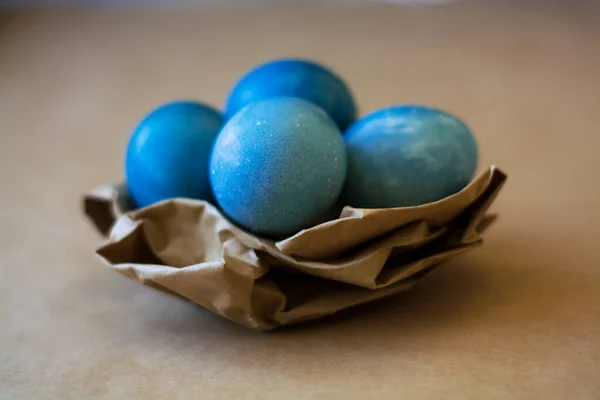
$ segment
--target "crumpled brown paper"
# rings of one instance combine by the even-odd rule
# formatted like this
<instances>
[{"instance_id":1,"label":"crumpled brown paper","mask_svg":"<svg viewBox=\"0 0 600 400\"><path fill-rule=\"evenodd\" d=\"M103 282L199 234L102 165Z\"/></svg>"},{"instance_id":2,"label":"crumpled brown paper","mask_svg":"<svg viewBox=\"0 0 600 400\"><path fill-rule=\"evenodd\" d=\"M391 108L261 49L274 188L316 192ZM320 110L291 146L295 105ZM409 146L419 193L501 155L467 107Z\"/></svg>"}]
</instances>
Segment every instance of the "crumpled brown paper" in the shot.
<instances>
[{"instance_id":1,"label":"crumpled brown paper","mask_svg":"<svg viewBox=\"0 0 600 400\"><path fill-rule=\"evenodd\" d=\"M277 242L250 234L232 223L214 206L204 201L185 199L168 200L139 210L127 211L131 208L124 184L104 186L87 194L84 199L85 211L100 232L108 236L108 240L96 253L113 269L143 284L165 292L182 296L240 324L253 328L270 329L327 315L348 307L381 298L410 288L442 261L471 249L483 242L480 236L495 218L485 213L506 179L506 175L492 165L460 192L437 202L415 207L387 209L357 209L345 207L339 218L302 231L289 238Z\"/></svg>"}]
</instances>

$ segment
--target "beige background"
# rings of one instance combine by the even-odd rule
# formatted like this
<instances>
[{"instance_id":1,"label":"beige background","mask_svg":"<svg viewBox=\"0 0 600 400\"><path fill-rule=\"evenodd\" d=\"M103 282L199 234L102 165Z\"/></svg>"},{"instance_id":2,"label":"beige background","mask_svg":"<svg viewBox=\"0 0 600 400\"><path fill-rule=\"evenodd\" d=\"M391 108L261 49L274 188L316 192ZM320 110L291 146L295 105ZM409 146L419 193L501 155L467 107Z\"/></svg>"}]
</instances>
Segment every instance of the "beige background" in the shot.
<instances>
[{"instance_id":1,"label":"beige background","mask_svg":"<svg viewBox=\"0 0 600 400\"><path fill-rule=\"evenodd\" d=\"M180 399L198 398L435 399L600 399L600 128L600 11L590 2L515 2L461 2L447 6L425 7L306 5L188 11L178 14L72 14L64 13L4 15L0 34L0 399ZM92 252L102 241L81 214L80 194L97 185L121 179L123 150L129 133L143 113L162 101L188 96L221 105L232 82L249 67L268 58L288 55L311 56L334 67L350 82L364 112L392 103L413 102L440 106L467 119L479 138L483 165L495 163L509 173L509 181L494 207L502 217L489 233L486 245L441 267L411 292L348 312L326 321L266 334L242 329L189 303L152 291L103 268Z\"/></svg>"}]
</instances>

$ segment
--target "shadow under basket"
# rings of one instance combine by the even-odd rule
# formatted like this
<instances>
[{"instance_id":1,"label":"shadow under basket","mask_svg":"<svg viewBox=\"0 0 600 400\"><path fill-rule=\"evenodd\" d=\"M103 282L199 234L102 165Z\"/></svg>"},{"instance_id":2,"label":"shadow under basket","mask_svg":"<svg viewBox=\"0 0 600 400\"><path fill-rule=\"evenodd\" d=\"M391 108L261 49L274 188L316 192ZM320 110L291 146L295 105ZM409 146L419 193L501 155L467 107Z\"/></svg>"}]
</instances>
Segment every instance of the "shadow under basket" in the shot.
<instances>
[{"instance_id":1,"label":"shadow under basket","mask_svg":"<svg viewBox=\"0 0 600 400\"><path fill-rule=\"evenodd\" d=\"M96 252L109 267L138 282L164 292L184 297L216 313L247 327L269 329L322 317L352 306L378 299L409 289L441 262L482 244L481 236L496 217L485 213L506 180L506 175L496 167L490 166L460 192L436 202L414 207L379 209L360 209L345 207L338 218L301 231L285 240L275 241L255 236L234 225L214 206L204 201L187 199L167 200L142 209L132 210L124 184L102 186L84 196L84 210L96 227L108 239Z\"/></svg>"}]
</instances>

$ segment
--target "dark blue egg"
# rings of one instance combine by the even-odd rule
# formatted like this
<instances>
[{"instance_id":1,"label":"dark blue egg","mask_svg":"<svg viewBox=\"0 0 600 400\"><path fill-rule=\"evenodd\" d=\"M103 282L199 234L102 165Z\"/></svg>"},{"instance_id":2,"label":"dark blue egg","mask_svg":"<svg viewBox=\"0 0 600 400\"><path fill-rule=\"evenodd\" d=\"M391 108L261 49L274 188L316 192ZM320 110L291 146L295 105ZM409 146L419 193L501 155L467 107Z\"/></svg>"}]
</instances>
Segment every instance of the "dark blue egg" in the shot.
<instances>
[{"instance_id":1,"label":"dark blue egg","mask_svg":"<svg viewBox=\"0 0 600 400\"><path fill-rule=\"evenodd\" d=\"M478 154L476 141L470 130L461 120L443 111L421 106L395 106L376 111L359 120L350 127L344 136L348 160L348 175L342 197L344 203L361 208L380 208L414 206L436 201L453 194L465 187L473 177L477 164Z\"/></svg>"},{"instance_id":2,"label":"dark blue egg","mask_svg":"<svg viewBox=\"0 0 600 400\"><path fill-rule=\"evenodd\" d=\"M316 221L334 204L342 188L346 172L346 156L342 137L335 124L322 109L306 101L295 98L276 98L252 103L242 109L225 124L215 143L211 160L211 182L217 202L228 216L238 224L258 234L277 237L292 234L310 226Z\"/></svg>"},{"instance_id":3,"label":"dark blue egg","mask_svg":"<svg viewBox=\"0 0 600 400\"><path fill-rule=\"evenodd\" d=\"M189 101L182 101L166 104L156 109L144 118L131 135L127 149L125 163L126 179L130 195L137 207L144 207L162 200L179 197L208 200L212 199L208 169L211 149L219 130L223 124L223 117L219 112L207 105Z\"/></svg>"},{"instance_id":4,"label":"dark blue egg","mask_svg":"<svg viewBox=\"0 0 600 400\"><path fill-rule=\"evenodd\" d=\"M330 70L323 66L313 62L299 59L283 59L269 62L253 69L239 80L229 95L226 107L226 114L229 119L243 107L252 102L277 97L297 97L313 103L322 108L335 122L343 132L354 120L356 116L356 109L352 94L343 80Z\"/></svg>"}]
</instances>

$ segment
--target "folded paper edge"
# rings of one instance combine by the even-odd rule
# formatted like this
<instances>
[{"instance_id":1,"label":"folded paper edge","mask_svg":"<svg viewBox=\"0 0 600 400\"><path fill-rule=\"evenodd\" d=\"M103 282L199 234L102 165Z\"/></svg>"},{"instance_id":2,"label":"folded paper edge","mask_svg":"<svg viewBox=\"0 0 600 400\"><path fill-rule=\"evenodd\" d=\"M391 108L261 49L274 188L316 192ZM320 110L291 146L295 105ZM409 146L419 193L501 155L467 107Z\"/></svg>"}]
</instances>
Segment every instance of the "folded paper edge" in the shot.
<instances>
[{"instance_id":1,"label":"folded paper edge","mask_svg":"<svg viewBox=\"0 0 600 400\"><path fill-rule=\"evenodd\" d=\"M463 189L455 194L433 203L429 203L419 206L382 209L357 209L345 206L344 211L348 216L323 223L301 231L291 237L277 242L276 246L284 253L313 259L324 259L333 255L330 246L318 243L307 249L307 243L312 242L312 238L320 230L327 229L333 232L337 231L337 235L343 235L344 230L356 227L360 220L367 218L376 218L378 213L383 212L387 215L391 213L413 213L420 216L427 211L452 203L464 203L470 205L483 195L495 179L502 181L506 180L506 175L494 165L490 165ZM366 232L361 235L354 234L342 247L353 247L373 238ZM385 232L390 232L402 226L391 223ZM464 206L455 206L457 214L464 210ZM477 193L471 194L474 190Z\"/></svg>"}]
</instances>

